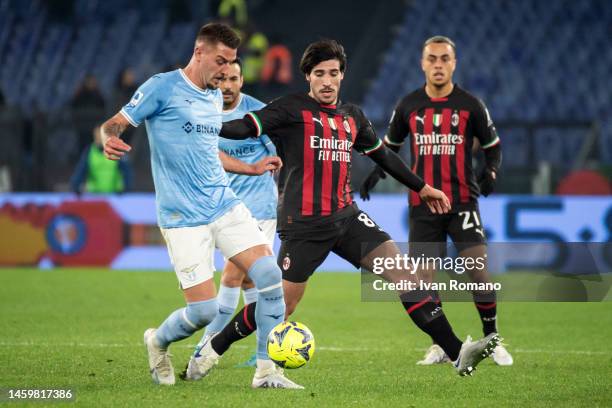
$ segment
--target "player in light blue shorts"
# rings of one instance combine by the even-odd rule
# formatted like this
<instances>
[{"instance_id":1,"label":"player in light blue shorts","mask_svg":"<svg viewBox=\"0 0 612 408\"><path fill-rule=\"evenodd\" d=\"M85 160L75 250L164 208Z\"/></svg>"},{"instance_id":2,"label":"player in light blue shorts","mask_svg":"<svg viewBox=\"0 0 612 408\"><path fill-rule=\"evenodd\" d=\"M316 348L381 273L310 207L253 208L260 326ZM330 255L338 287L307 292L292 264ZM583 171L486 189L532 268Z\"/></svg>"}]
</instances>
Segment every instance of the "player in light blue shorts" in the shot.
<instances>
[{"instance_id":1,"label":"player in light blue shorts","mask_svg":"<svg viewBox=\"0 0 612 408\"><path fill-rule=\"evenodd\" d=\"M246 271L257 288L257 305L254 319L258 329L257 352L257 365L252 387L302 388L285 377L270 360L266 352L267 336L271 329L283 320L285 311L281 274L269 243L248 210L230 188L228 178L219 158L219 134L222 123L223 97L218 87L235 59L240 40L230 26L211 22L199 30L190 62L185 68L155 75L141 85L127 105L102 125L104 152L109 159L118 159L132 148L118 137L129 125L136 126L145 122L151 153L152 171L155 187L158 222L164 238L187 305L173 312L158 328L145 330L144 339L148 354L150 372L155 382L168 385L175 384L175 377L168 350L170 344L190 336L213 320L218 310L214 280L213 254L215 246L242 271ZM208 353L206 358L196 359L199 371L206 374L216 363L219 356Z\"/></svg>"},{"instance_id":2,"label":"player in light blue shorts","mask_svg":"<svg viewBox=\"0 0 612 408\"><path fill-rule=\"evenodd\" d=\"M229 173L230 186L235 193L248 208L271 245L273 245L276 229L276 208L278 200L278 192L271 171L259 176L252 176ZM254 285L234 263L227 261L224 268L217 298L219 309L218 315L206 328L202 339L196 348L196 353L206 342L210 338L228 324L239 302L241 286L243 290L243 301L245 305L250 305L257 301L257 293ZM241 92L243 80L241 63L239 59L229 67L228 75L219 83L223 94L223 121L241 118L248 112L261 109L266 105L254 98ZM254 164L260 162L264 157L276 156L276 148L268 136L264 135L258 139L232 140L219 137L219 145L222 161L228 171L228 160ZM255 365L255 356L244 365ZM184 375L190 375L189 366Z\"/></svg>"}]
</instances>

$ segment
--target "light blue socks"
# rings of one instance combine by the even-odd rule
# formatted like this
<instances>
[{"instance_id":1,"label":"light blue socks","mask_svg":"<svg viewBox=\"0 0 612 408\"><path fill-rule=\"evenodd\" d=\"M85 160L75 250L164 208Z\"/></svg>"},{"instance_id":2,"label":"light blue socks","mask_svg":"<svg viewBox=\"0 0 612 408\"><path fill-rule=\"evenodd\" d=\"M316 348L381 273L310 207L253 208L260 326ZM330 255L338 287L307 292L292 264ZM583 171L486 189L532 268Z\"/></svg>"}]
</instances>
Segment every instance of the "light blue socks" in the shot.
<instances>
[{"instance_id":1,"label":"light blue socks","mask_svg":"<svg viewBox=\"0 0 612 408\"><path fill-rule=\"evenodd\" d=\"M269 360L267 352L267 337L269 333L273 328L284 320L285 306L282 284L282 273L273 256L266 256L255 261L247 273L255 284L258 293L256 310L255 311L255 318L257 326L257 359Z\"/></svg>"},{"instance_id":2,"label":"light blue socks","mask_svg":"<svg viewBox=\"0 0 612 408\"><path fill-rule=\"evenodd\" d=\"M216 317L218 311L217 300L218 299L215 298L204 301L188 303L186 307L174 311L158 328L156 332L156 339L160 347L164 349L168 347L170 343L189 337L198 330L204 327Z\"/></svg>"},{"instance_id":3,"label":"light blue socks","mask_svg":"<svg viewBox=\"0 0 612 408\"><path fill-rule=\"evenodd\" d=\"M218 333L228 324L232 317L239 302L240 292L240 287L228 287L221 284L217 297L218 309L218 314L209 325L207 325L203 338L210 334Z\"/></svg>"}]
</instances>

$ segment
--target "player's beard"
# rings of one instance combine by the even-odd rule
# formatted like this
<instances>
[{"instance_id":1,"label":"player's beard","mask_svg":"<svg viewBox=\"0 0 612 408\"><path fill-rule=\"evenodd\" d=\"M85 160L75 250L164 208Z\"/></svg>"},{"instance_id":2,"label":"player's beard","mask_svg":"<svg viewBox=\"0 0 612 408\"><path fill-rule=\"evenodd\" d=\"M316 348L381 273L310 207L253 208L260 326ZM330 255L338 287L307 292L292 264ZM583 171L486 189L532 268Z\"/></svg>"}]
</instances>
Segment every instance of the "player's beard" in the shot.
<instances>
[{"instance_id":1,"label":"player's beard","mask_svg":"<svg viewBox=\"0 0 612 408\"><path fill-rule=\"evenodd\" d=\"M333 104L336 102L337 98L337 92L332 89L326 88L325 90L325 88L320 91L319 92L318 96L319 98L319 102L325 104ZM333 92L325 94L321 91L326 90L330 90ZM329 100L323 99L325 98L330 98Z\"/></svg>"},{"instance_id":2,"label":"player's beard","mask_svg":"<svg viewBox=\"0 0 612 408\"><path fill-rule=\"evenodd\" d=\"M226 102L225 95L226 95L224 92L223 96L224 96L223 102L223 106L224 110L229 110L235 102L238 97L238 94L231 93L231 94L233 98L228 102Z\"/></svg>"}]
</instances>

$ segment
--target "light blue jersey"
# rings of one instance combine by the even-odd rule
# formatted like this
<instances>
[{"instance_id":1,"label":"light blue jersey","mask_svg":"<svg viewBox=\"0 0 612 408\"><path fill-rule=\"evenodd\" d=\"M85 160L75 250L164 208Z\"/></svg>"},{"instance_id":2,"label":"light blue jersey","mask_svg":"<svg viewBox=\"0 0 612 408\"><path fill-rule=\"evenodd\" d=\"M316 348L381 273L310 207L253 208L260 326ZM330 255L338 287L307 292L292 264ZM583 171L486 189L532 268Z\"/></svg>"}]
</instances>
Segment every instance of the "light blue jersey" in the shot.
<instances>
[{"instance_id":1,"label":"light blue jersey","mask_svg":"<svg viewBox=\"0 0 612 408\"><path fill-rule=\"evenodd\" d=\"M270 172L260 176L250 176L228 173L230 185L234 192L247 207L257 220L276 219L277 194L277 187ZM251 138L243 140L232 140L219 137L219 148L228 155L248 163L254 163L269 155L276 155L276 149L267 135L263 135L257 139ZM223 112L223 122L242 118L248 112L261 109L266 105L258 100L248 95L240 93L240 100L237 106L232 110Z\"/></svg>"},{"instance_id":2,"label":"light blue jersey","mask_svg":"<svg viewBox=\"0 0 612 408\"><path fill-rule=\"evenodd\" d=\"M204 90L199 88L190 81L181 69L155 75L140 86L129 103L122 108L121 112L132 125L136 126L145 121L150 146L153 178L155 186L158 221L160 227L169 228L193 226L211 223L220 217L240 202L230 187L228 178L218 157L218 143L222 120L222 95L220 90Z\"/></svg>"}]
</instances>

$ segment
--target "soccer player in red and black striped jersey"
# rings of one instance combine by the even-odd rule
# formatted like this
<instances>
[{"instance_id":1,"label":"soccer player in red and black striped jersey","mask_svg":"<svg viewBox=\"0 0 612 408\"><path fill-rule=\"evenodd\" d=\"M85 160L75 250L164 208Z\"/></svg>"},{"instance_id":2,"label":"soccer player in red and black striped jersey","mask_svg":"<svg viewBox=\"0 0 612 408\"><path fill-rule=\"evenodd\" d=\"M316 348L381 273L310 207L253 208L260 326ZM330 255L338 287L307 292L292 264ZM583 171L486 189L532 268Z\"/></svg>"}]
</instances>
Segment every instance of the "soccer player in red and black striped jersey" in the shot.
<instances>
[{"instance_id":1,"label":"soccer player in red and black striped jersey","mask_svg":"<svg viewBox=\"0 0 612 408\"><path fill-rule=\"evenodd\" d=\"M428 256L444 256L446 237L450 236L462 257L486 258L486 240L477 201L480 194L487 196L493 191L501 159L500 139L487 109L482 101L452 82L452 78L456 65L455 43L446 36L434 36L424 43L422 53L422 66L427 84L402 98L393 113L384 143L397 153L406 140L411 148L412 170L431 185L445 192L451 201L452 209L448 214L441 215L432 213L417 195L409 193L410 213L409 241L411 253L424 254ZM474 300L482 322L485 336L497 332L496 321L496 292L474 292ZM362 198L369 199L369 192L384 174L384 170L378 167L366 179L360 189ZM472 150L478 146L484 151L485 166L477 181L472 164ZM431 364L446 361L447 357L435 344L428 351L422 364ZM495 362L501 365L512 365L512 357L503 346L499 344L492 355ZM486 268L468 270L471 279L476 282L490 283L490 277Z\"/></svg>"},{"instance_id":2,"label":"soccer player in red and black striped jersey","mask_svg":"<svg viewBox=\"0 0 612 408\"><path fill-rule=\"evenodd\" d=\"M400 182L416 192L422 202L435 214L445 214L449 209L446 194L432 188L412 172L396 153L387 148L376 136L371 124L357 106L339 101L338 96L346 65L346 57L342 46L334 40L322 40L308 45L299 65L310 86L308 93L285 96L274 101L261 110L247 114L242 120L224 122L221 137L240 139L255 135L267 134L275 143L284 165L280 173L279 188L278 231L282 242L277 261L283 272L283 285L288 316L293 312L304 293L308 279L331 251L355 265L373 271L375 258L394 258L399 255L399 250L388 234L354 203L350 187L351 149L369 157ZM457 372L462 375L470 374L478 362L488 355L499 340L493 336L474 342L462 343L455 335L440 306L433 301L434 292L416 290L399 294L404 308L417 326L434 338L456 363ZM226 351L232 343L255 329L253 316L258 312L256 308L250 306L238 313L228 325L202 349L203 359L213 361ZM390 282L417 282L417 277L402 269L389 269L381 275Z\"/></svg>"}]
</instances>

